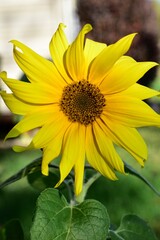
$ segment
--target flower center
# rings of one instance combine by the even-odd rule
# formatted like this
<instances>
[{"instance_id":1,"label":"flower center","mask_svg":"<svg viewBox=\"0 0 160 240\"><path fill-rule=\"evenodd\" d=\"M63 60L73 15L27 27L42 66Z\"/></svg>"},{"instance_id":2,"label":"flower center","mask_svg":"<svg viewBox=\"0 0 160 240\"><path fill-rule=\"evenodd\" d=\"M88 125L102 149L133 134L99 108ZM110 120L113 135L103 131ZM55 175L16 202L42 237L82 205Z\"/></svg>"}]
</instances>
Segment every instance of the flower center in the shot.
<instances>
[{"instance_id":1,"label":"flower center","mask_svg":"<svg viewBox=\"0 0 160 240\"><path fill-rule=\"evenodd\" d=\"M68 118L71 122L78 122L82 124L86 125L90 124L95 121L96 118L99 118L102 112L105 105L105 99L103 94L102 94L97 86L88 82L88 81L83 80L66 86L63 90L62 96L60 102L60 108L63 112Z\"/></svg>"}]
</instances>

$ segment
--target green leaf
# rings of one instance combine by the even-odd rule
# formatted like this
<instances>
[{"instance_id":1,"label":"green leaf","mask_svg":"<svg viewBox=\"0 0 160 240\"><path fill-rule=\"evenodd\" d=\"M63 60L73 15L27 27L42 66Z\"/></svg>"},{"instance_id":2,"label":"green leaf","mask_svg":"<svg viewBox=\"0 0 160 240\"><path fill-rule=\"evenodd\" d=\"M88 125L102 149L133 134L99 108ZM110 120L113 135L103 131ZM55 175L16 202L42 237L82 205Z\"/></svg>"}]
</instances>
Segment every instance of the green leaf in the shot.
<instances>
[{"instance_id":1,"label":"green leaf","mask_svg":"<svg viewBox=\"0 0 160 240\"><path fill-rule=\"evenodd\" d=\"M59 176L59 166L55 164L49 164L50 170L51 168L53 172L50 171L50 176L45 177L43 178L43 176L41 173L41 167L42 159L41 157L36 159L35 160L23 168L15 174L10 177L0 184L0 189L1 189L27 176L30 184L35 186L39 188L39 189L43 189L44 185L49 185L50 188L50 183L49 183L52 177L52 186L53 186L59 181L59 177L56 176ZM67 177L65 180L65 184L69 184L66 182L70 182L73 178L72 171ZM43 181L43 185L42 187L38 187L38 181L39 179L42 183ZM43 179L42 179L40 180L40 174ZM64 187L63 183L61 187ZM31 175L33 176L30 176Z\"/></svg>"},{"instance_id":2,"label":"green leaf","mask_svg":"<svg viewBox=\"0 0 160 240\"><path fill-rule=\"evenodd\" d=\"M55 186L56 184L59 180L58 174L50 172L49 175L50 176L41 175L43 174L39 171L35 172L32 172L34 173L28 175L27 178L27 179L29 183L32 187L41 191L42 191L47 188Z\"/></svg>"},{"instance_id":3,"label":"green leaf","mask_svg":"<svg viewBox=\"0 0 160 240\"><path fill-rule=\"evenodd\" d=\"M115 236L113 233L109 234L113 237L110 239L115 240L119 240L117 239L124 240L157 240L157 239L153 231L147 222L135 215L132 215L130 214L123 217L119 228L115 231ZM116 236L117 238L114 237ZM119 237L121 238L118 238Z\"/></svg>"},{"instance_id":4,"label":"green leaf","mask_svg":"<svg viewBox=\"0 0 160 240\"><path fill-rule=\"evenodd\" d=\"M15 219L11 221L10 221L4 225L0 228L0 239L3 240L13 240L11 239L19 240L23 240L24 238L23 231L20 223L19 220Z\"/></svg>"},{"instance_id":5,"label":"green leaf","mask_svg":"<svg viewBox=\"0 0 160 240\"><path fill-rule=\"evenodd\" d=\"M36 159L35 160L23 168L15 174L14 175L10 177L6 180L4 182L0 183L0 189L5 187L10 184L15 182L31 174L38 172L40 173L41 169L41 165L42 159L41 157ZM60 168L58 166L53 164L49 164L49 168L50 167L57 170L58 169Z\"/></svg>"},{"instance_id":6,"label":"green leaf","mask_svg":"<svg viewBox=\"0 0 160 240\"><path fill-rule=\"evenodd\" d=\"M2 188L21 179L29 174L30 174L39 170L41 166L41 162L42 160L43 159L39 158L33 161L33 162L29 164L25 167L9 178L5 181L0 184L0 188Z\"/></svg>"},{"instance_id":7,"label":"green leaf","mask_svg":"<svg viewBox=\"0 0 160 240\"><path fill-rule=\"evenodd\" d=\"M33 224L31 230L31 240L93 240L105 240L108 234L109 224L109 217L106 208L99 202L95 200L86 200L80 204L75 206L69 205L63 195L60 194L58 190L49 188L43 191L39 197L37 203L37 207L35 215Z\"/></svg>"}]
</instances>

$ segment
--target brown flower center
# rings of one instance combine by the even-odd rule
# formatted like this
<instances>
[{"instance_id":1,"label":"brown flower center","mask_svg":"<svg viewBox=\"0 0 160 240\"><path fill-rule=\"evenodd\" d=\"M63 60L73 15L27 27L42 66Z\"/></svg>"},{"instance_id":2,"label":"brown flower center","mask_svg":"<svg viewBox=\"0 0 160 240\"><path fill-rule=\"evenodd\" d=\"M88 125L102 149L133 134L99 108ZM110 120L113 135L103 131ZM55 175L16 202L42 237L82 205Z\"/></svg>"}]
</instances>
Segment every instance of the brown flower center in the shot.
<instances>
[{"instance_id":1,"label":"brown flower center","mask_svg":"<svg viewBox=\"0 0 160 240\"><path fill-rule=\"evenodd\" d=\"M88 82L88 81L83 80L78 82L68 85L64 88L60 102L60 108L67 117L68 117L69 121L74 122L78 122L82 124L86 125L90 124L94 122L96 118L99 118L102 112L105 105L105 99L103 94L102 94L97 86Z\"/></svg>"}]
</instances>

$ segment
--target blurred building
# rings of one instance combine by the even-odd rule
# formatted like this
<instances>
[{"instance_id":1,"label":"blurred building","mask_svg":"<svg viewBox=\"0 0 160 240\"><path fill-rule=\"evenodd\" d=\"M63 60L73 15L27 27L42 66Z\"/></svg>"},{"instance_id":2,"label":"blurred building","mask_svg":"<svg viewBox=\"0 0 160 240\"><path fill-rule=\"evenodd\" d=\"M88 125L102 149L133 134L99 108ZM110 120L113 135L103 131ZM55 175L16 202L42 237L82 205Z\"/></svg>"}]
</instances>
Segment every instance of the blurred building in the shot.
<instances>
[{"instance_id":1,"label":"blurred building","mask_svg":"<svg viewBox=\"0 0 160 240\"><path fill-rule=\"evenodd\" d=\"M75 7L75 0L22 0L7 0L3 1L0 1L0 71L7 71L9 77L14 78L19 78L22 74L19 68L14 61L12 54L12 44L9 43L10 40L15 39L20 41L27 45L41 55L47 58L49 57L49 43L51 38L53 34L56 30L60 22L63 22L66 26L67 24L66 33L70 41L75 37L76 32ZM0 100L0 112L8 112L8 111L2 100ZM4 89L7 87L1 84L1 88Z\"/></svg>"}]
</instances>

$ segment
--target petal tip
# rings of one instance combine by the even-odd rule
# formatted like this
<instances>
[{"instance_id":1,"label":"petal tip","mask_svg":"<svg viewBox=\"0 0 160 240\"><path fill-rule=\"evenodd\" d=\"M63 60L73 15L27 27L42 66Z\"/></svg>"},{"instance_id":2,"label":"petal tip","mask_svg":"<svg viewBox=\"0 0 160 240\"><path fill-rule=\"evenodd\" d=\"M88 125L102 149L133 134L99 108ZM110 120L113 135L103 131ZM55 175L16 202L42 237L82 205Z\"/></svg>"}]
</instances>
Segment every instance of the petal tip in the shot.
<instances>
[{"instance_id":1,"label":"petal tip","mask_svg":"<svg viewBox=\"0 0 160 240\"><path fill-rule=\"evenodd\" d=\"M43 159L42 161L42 166L41 171L43 175L48 176L49 175L49 171L48 164L43 163Z\"/></svg>"},{"instance_id":2,"label":"petal tip","mask_svg":"<svg viewBox=\"0 0 160 240\"><path fill-rule=\"evenodd\" d=\"M61 28L66 28L67 27L64 23L60 23L58 27Z\"/></svg>"},{"instance_id":3,"label":"petal tip","mask_svg":"<svg viewBox=\"0 0 160 240\"><path fill-rule=\"evenodd\" d=\"M10 40L9 43L15 44L16 42L16 40Z\"/></svg>"},{"instance_id":4,"label":"petal tip","mask_svg":"<svg viewBox=\"0 0 160 240\"><path fill-rule=\"evenodd\" d=\"M59 187L61 183L61 181L60 181L53 187L55 188Z\"/></svg>"},{"instance_id":5,"label":"petal tip","mask_svg":"<svg viewBox=\"0 0 160 240\"><path fill-rule=\"evenodd\" d=\"M4 79L7 78L7 72L3 71L1 72L0 73L0 78Z\"/></svg>"},{"instance_id":6,"label":"petal tip","mask_svg":"<svg viewBox=\"0 0 160 240\"><path fill-rule=\"evenodd\" d=\"M83 28L85 31L87 33L93 29L91 24L87 23L88 24L85 24Z\"/></svg>"}]
</instances>

